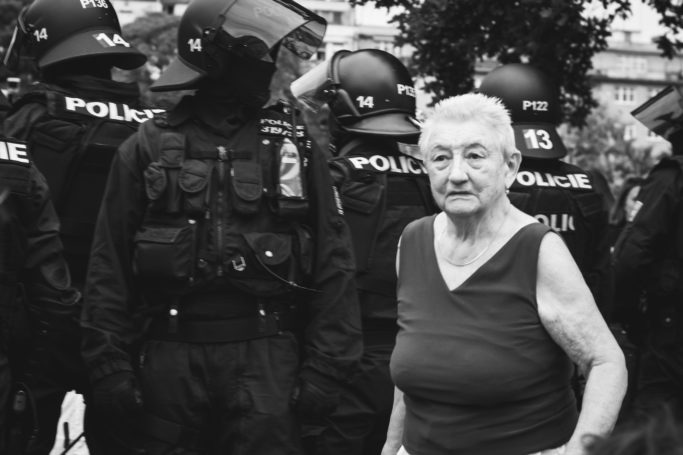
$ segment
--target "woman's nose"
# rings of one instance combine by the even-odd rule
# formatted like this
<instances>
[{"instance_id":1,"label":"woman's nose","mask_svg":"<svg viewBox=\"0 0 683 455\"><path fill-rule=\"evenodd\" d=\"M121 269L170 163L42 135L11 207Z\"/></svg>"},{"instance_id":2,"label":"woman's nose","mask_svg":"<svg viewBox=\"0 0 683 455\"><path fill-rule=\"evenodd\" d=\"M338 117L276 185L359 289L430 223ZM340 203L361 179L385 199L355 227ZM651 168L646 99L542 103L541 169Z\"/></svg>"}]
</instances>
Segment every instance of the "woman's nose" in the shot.
<instances>
[{"instance_id":1,"label":"woman's nose","mask_svg":"<svg viewBox=\"0 0 683 455\"><path fill-rule=\"evenodd\" d=\"M449 174L448 179L454 183L460 183L466 181L468 178L464 164L463 160L458 158L454 158L452 162L449 170Z\"/></svg>"}]
</instances>

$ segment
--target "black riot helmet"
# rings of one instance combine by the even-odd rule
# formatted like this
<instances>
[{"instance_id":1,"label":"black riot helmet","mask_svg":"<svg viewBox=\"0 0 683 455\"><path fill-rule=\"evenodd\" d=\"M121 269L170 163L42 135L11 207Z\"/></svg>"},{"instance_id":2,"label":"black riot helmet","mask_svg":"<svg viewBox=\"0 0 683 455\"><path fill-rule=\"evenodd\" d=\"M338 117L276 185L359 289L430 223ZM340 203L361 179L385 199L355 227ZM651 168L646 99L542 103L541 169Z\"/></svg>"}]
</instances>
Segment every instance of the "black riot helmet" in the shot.
<instances>
[{"instance_id":1,"label":"black riot helmet","mask_svg":"<svg viewBox=\"0 0 683 455\"><path fill-rule=\"evenodd\" d=\"M566 150L555 128L561 120L561 109L559 103L559 93L555 84L540 70L527 64L513 63L498 67L485 76L478 90L481 94L499 98L509 111L512 120L516 144L524 157L547 159L553 159L560 158L566 155Z\"/></svg>"},{"instance_id":2,"label":"black riot helmet","mask_svg":"<svg viewBox=\"0 0 683 455\"><path fill-rule=\"evenodd\" d=\"M177 57L150 88L154 91L194 88L199 80L225 71L232 62L231 55L241 59L272 62L279 47L283 46L305 60L310 58L321 43L326 29L326 20L291 0L194 0L188 6L179 23L177 46Z\"/></svg>"},{"instance_id":3,"label":"black riot helmet","mask_svg":"<svg viewBox=\"0 0 683 455\"><path fill-rule=\"evenodd\" d=\"M396 137L407 137L416 136L420 133L419 122L415 119L416 105L416 94L412 79L407 69L396 57L384 51L373 49L363 49L353 52L347 50L337 51L330 60L322 63L292 83L291 88L294 95L307 106L317 110L322 104L328 104L334 119L343 130L354 133Z\"/></svg>"},{"instance_id":4,"label":"black riot helmet","mask_svg":"<svg viewBox=\"0 0 683 455\"><path fill-rule=\"evenodd\" d=\"M114 66L125 69L137 68L146 62L146 57L121 37L121 29L116 12L109 0L34 0L31 4L23 8L19 15L12 39L4 58L5 65L12 71L16 71L21 57L33 58L41 70L59 63L87 57L98 57Z\"/></svg>"}]
</instances>

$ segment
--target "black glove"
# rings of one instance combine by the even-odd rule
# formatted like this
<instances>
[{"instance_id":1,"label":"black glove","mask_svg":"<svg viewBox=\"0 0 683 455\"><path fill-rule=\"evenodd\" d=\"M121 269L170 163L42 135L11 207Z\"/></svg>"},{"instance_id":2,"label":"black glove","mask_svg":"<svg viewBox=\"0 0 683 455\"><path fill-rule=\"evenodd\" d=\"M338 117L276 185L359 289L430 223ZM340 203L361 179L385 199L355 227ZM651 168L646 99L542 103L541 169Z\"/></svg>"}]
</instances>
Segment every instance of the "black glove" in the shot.
<instances>
[{"instance_id":1,"label":"black glove","mask_svg":"<svg viewBox=\"0 0 683 455\"><path fill-rule=\"evenodd\" d=\"M133 373L128 371L122 371L104 377L93 385L93 401L94 407L103 413L112 414L120 416L131 416L141 413L143 405L142 394L135 377Z\"/></svg>"},{"instance_id":2,"label":"black glove","mask_svg":"<svg viewBox=\"0 0 683 455\"><path fill-rule=\"evenodd\" d=\"M340 393L338 383L329 377L309 369L304 369L299 376L299 381L292 394L291 399L291 403L293 408L298 415L302 417L318 419L328 416L334 411L339 403Z\"/></svg>"}]
</instances>

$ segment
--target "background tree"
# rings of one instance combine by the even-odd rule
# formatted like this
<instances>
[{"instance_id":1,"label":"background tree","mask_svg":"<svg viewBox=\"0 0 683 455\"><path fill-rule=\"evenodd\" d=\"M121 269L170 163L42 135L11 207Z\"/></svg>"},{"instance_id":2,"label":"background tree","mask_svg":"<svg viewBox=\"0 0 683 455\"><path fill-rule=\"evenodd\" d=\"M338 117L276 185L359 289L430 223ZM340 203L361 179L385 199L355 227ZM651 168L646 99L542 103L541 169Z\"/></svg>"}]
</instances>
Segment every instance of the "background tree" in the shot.
<instances>
[{"instance_id":1,"label":"background tree","mask_svg":"<svg viewBox=\"0 0 683 455\"><path fill-rule=\"evenodd\" d=\"M4 58L5 53L11 41L12 35L16 24L16 20L22 8L31 2L31 0L0 0L0 59ZM21 62L21 72L29 77L35 75L35 70L32 65L27 62ZM4 65L0 64L0 81L5 81L7 76L11 75Z\"/></svg>"},{"instance_id":2,"label":"background tree","mask_svg":"<svg viewBox=\"0 0 683 455\"><path fill-rule=\"evenodd\" d=\"M565 116L573 125L582 125L592 108L596 106L587 74L592 67L592 56L606 48L612 21L618 17L627 17L630 13L630 0L431 0L375 0L378 7L401 7L401 11L393 19L400 31L396 43L411 45L415 50L408 65L414 74L425 78L425 89L433 94L433 100L472 91L476 61L495 58L502 63L527 62L542 69L560 85ZM683 47L683 42L676 36L683 27L683 6L679 0L646 0L660 15L662 24L668 32L655 40L663 55L669 57ZM355 4L365 4L372 0L350 0Z\"/></svg>"},{"instance_id":3,"label":"background tree","mask_svg":"<svg viewBox=\"0 0 683 455\"><path fill-rule=\"evenodd\" d=\"M137 81L140 86L143 99L147 104L164 108L168 108L177 102L184 92L150 92L149 87L162 71L174 58L176 54L176 47L177 31L180 17L162 12L153 12L137 18L132 22L123 27L123 37L148 57L148 62L138 69L129 71L117 70L114 77L119 80Z\"/></svg>"}]
</instances>

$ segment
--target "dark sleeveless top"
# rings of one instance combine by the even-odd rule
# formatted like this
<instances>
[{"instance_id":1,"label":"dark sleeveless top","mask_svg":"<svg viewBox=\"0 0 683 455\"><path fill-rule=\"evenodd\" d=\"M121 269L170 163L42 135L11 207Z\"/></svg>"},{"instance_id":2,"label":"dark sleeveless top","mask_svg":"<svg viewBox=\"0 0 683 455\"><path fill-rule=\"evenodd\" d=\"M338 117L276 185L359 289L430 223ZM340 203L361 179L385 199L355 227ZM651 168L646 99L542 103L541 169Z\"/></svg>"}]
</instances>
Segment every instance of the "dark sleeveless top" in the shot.
<instances>
[{"instance_id":1,"label":"dark sleeveless top","mask_svg":"<svg viewBox=\"0 0 683 455\"><path fill-rule=\"evenodd\" d=\"M395 385L403 391L406 410L403 445L411 455L522 455L559 446L569 441L577 420L576 402L569 383L574 368L565 353L549 336L539 320L536 298L537 261L541 239L551 229L540 223L533 223L522 228L490 259L453 291L449 290L438 267L434 247L433 226L435 215L412 222L404 231L400 247L398 290L398 313L399 333L391 361L391 372Z\"/></svg>"}]
</instances>

